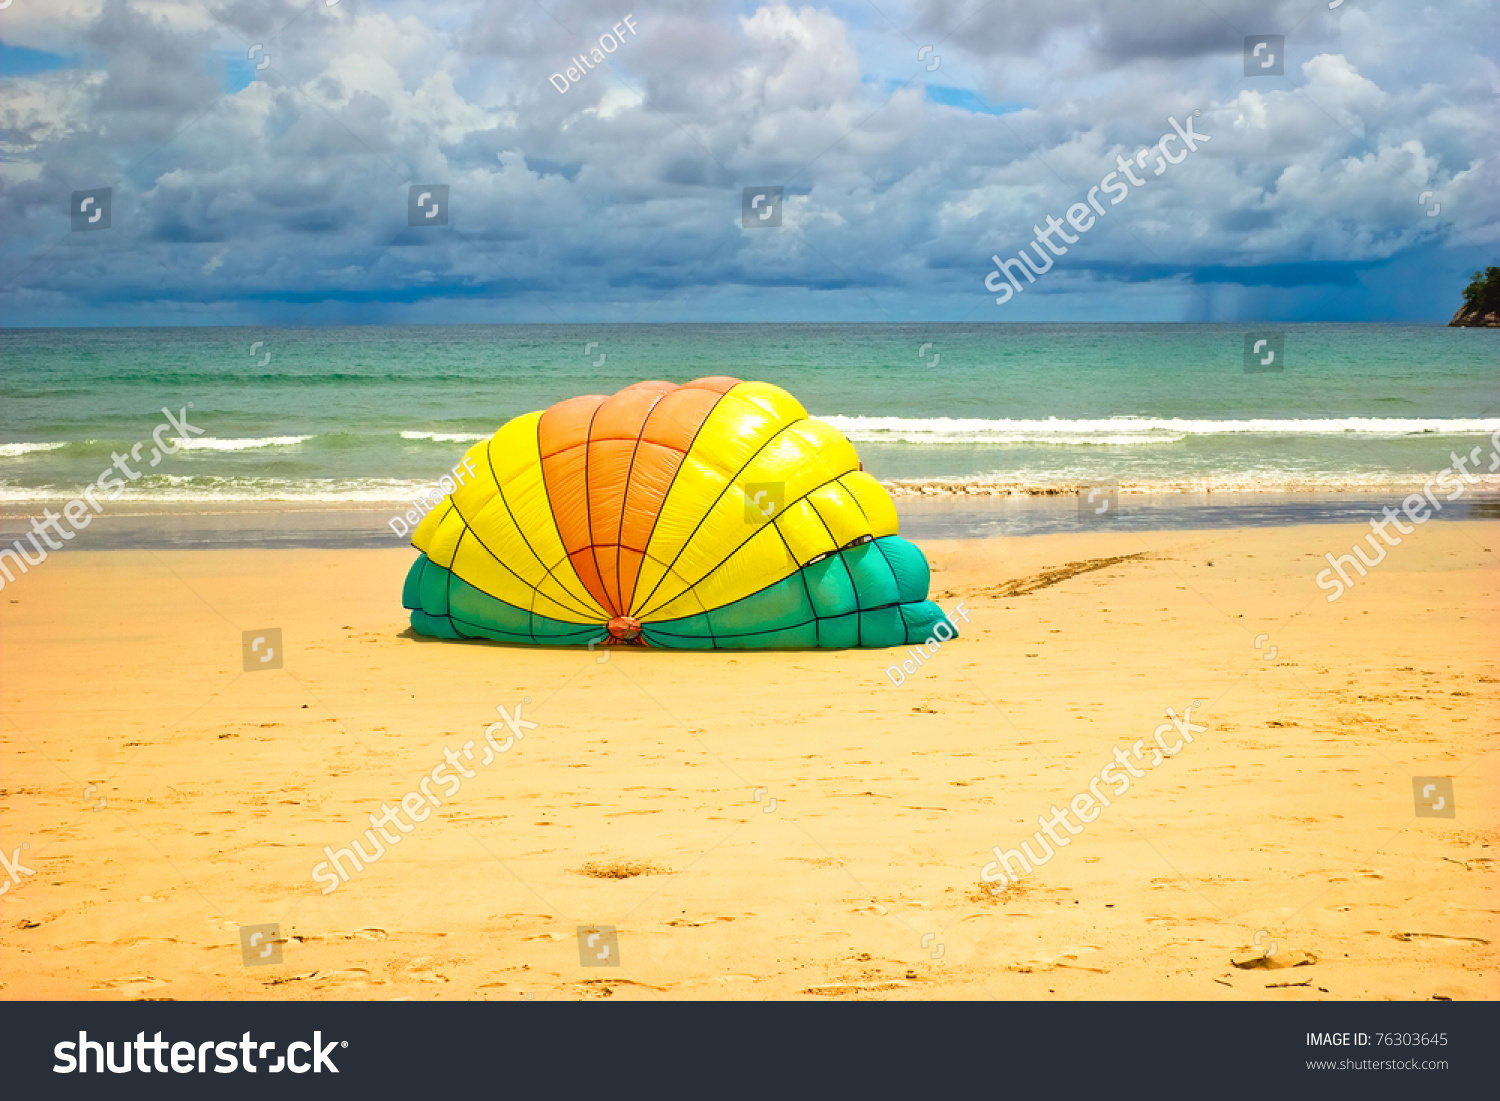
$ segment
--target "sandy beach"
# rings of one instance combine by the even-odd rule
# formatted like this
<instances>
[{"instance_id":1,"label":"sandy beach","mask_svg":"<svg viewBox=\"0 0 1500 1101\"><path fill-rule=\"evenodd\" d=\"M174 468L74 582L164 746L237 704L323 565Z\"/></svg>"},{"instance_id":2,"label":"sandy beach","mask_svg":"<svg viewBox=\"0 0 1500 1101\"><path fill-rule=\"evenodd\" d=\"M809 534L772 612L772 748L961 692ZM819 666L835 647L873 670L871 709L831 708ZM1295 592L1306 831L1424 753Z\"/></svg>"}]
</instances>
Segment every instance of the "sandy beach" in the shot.
<instances>
[{"instance_id":1,"label":"sandy beach","mask_svg":"<svg viewBox=\"0 0 1500 1101\"><path fill-rule=\"evenodd\" d=\"M1334 604L1313 584L1325 551L1346 552L1364 525L1081 534L924 543L941 606L964 604L971 621L898 686L886 672L906 651L762 653L546 650L426 640L409 632L399 593L411 550L67 550L1 591L0 848L20 861L0 902L0 997L107 999L1496 999L1496 966L1497 594L1495 521L1425 525ZM994 897L980 876L995 847L1014 848L1112 758L1194 702L1195 741L1138 780L1052 858ZM325 894L312 870L457 751L519 705L529 727L450 796L374 862ZM281 964L246 966L238 929L273 922L281 930ZM1454 817L1418 817L1413 777L1451 777ZM243 669L242 632L282 631L282 668ZM616 966L582 966L578 929L614 926Z\"/></svg>"}]
</instances>

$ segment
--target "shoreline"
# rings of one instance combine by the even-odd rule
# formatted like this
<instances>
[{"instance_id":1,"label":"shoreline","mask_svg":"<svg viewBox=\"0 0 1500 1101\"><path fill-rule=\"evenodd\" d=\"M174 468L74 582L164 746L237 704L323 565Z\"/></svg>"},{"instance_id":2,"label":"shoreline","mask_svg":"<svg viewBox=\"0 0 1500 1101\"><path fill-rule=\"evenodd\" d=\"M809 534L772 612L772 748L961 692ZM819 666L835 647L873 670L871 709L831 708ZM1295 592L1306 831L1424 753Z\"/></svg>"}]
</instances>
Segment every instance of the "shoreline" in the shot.
<instances>
[{"instance_id":1,"label":"shoreline","mask_svg":"<svg viewBox=\"0 0 1500 1101\"><path fill-rule=\"evenodd\" d=\"M902 535L915 540L974 539L1096 532L1130 532L1292 527L1319 524L1367 523L1385 506L1398 507L1409 490L1324 492L1138 493L1123 485L1101 516L1080 507L1077 495L1047 492L1022 495L912 494L894 495ZM409 547L408 539L396 535L386 522L403 514L409 502L332 504L289 502L240 502L217 506L200 503L125 502L98 515L62 550L201 549L384 549ZM1500 517L1500 494L1485 488L1445 505L1433 520L1482 520ZM34 511L0 510L0 546L10 544L28 530L31 518L61 507L62 502L34 502Z\"/></svg>"},{"instance_id":2,"label":"shoreline","mask_svg":"<svg viewBox=\"0 0 1500 1101\"><path fill-rule=\"evenodd\" d=\"M1401 496L1422 490L1423 480L1416 478L1379 482L1334 484L1282 482L1251 484L1197 480L1170 482L1143 482L1120 479L1040 485L1016 481L985 480L957 476L950 478L877 478L890 497L902 503L925 499L961 501L979 500L1052 502L1071 499L1094 486L1113 486L1121 496L1195 502L1241 498L1258 500L1282 498L1295 501ZM426 491L438 489L437 480L412 483L405 495L365 497L251 497L219 496L162 498L146 496L126 497L110 504L109 513L121 516L223 515L245 513L358 512L405 511ZM81 494L80 490L23 497L0 496L0 521L36 515L43 508L59 508ZM1500 475L1480 474L1469 497L1500 496Z\"/></svg>"}]
</instances>

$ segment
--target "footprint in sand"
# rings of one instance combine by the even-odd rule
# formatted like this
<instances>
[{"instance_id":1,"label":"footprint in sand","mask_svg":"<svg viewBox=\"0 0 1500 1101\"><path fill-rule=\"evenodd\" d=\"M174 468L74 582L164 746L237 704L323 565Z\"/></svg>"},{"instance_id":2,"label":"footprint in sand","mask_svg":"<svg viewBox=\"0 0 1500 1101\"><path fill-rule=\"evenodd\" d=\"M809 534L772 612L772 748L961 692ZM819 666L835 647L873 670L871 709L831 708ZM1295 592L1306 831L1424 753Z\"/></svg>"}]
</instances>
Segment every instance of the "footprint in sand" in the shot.
<instances>
[{"instance_id":1,"label":"footprint in sand","mask_svg":"<svg viewBox=\"0 0 1500 1101\"><path fill-rule=\"evenodd\" d=\"M451 979L437 969L438 965L429 957L417 957L410 960L397 960L388 965L394 979L432 983L449 983Z\"/></svg>"},{"instance_id":2,"label":"footprint in sand","mask_svg":"<svg viewBox=\"0 0 1500 1101\"><path fill-rule=\"evenodd\" d=\"M319 981L318 985L320 989L329 984L334 984L358 986L375 985L386 985L386 980L375 976L372 972L364 968L354 967L319 975Z\"/></svg>"},{"instance_id":3,"label":"footprint in sand","mask_svg":"<svg viewBox=\"0 0 1500 1101\"><path fill-rule=\"evenodd\" d=\"M169 981L146 975L101 981L94 986L93 990L114 990L131 999L138 998L147 992L167 986Z\"/></svg>"},{"instance_id":4,"label":"footprint in sand","mask_svg":"<svg viewBox=\"0 0 1500 1101\"><path fill-rule=\"evenodd\" d=\"M716 922L732 922L736 919L731 916L720 916L715 918L696 921L692 920L678 919L669 920L663 924L673 927L700 927L712 924Z\"/></svg>"},{"instance_id":5,"label":"footprint in sand","mask_svg":"<svg viewBox=\"0 0 1500 1101\"><path fill-rule=\"evenodd\" d=\"M1084 970L1107 975L1108 968L1087 965L1080 962L1082 957L1103 950L1098 946L1085 945L1066 948L1058 955L1038 957L1009 966L1007 970L1029 973L1048 971L1060 968Z\"/></svg>"}]
</instances>

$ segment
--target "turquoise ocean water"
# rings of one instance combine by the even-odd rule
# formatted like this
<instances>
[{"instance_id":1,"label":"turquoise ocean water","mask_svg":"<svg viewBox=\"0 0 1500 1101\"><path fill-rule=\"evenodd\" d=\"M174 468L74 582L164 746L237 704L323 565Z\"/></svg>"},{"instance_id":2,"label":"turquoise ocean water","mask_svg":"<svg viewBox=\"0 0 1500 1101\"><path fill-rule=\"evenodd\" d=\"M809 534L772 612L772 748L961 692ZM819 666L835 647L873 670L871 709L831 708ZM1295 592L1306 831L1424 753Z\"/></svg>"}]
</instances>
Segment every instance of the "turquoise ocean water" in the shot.
<instances>
[{"instance_id":1,"label":"turquoise ocean water","mask_svg":"<svg viewBox=\"0 0 1500 1101\"><path fill-rule=\"evenodd\" d=\"M1500 430L1500 332L1431 326L1301 325L1281 327L1283 371L1245 371L1245 326L1201 325L760 325L371 327L304 329L11 329L0 333L0 506L13 515L33 511L26 502L68 498L161 422L160 408L193 405L188 418L206 434L130 487L131 504L280 502L336 506L407 500L452 465L470 443L517 415L581 393L608 393L648 377L680 382L712 373L776 382L852 438L870 472L901 489L956 490L996 482L1029 493L1116 481L1128 491L1391 491L1419 483Z\"/></svg>"}]
</instances>

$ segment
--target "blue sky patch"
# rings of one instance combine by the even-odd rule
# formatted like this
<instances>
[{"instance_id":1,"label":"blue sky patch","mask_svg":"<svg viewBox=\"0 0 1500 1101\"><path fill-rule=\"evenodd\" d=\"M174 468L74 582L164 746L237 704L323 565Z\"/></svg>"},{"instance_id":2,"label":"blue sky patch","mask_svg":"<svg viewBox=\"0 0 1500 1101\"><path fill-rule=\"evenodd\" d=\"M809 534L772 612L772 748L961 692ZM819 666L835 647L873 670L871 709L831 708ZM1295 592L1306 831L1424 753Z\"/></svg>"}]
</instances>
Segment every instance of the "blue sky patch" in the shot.
<instances>
[{"instance_id":1,"label":"blue sky patch","mask_svg":"<svg viewBox=\"0 0 1500 1101\"><path fill-rule=\"evenodd\" d=\"M77 56L61 55L0 42L0 77L29 77L56 70L76 67L78 63Z\"/></svg>"},{"instance_id":2,"label":"blue sky patch","mask_svg":"<svg viewBox=\"0 0 1500 1101\"><path fill-rule=\"evenodd\" d=\"M968 89L930 83L925 86L926 98L930 102L978 113L994 115L1003 115L1024 109L1027 104L1009 102L989 103Z\"/></svg>"}]
</instances>

